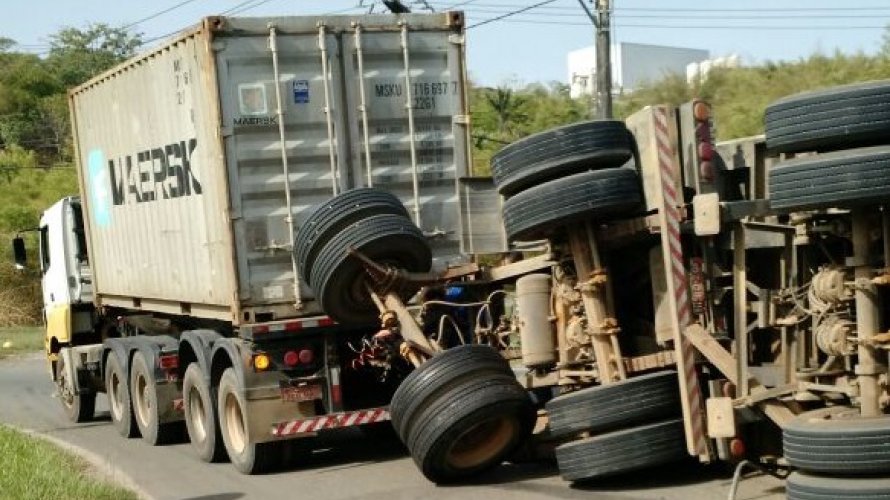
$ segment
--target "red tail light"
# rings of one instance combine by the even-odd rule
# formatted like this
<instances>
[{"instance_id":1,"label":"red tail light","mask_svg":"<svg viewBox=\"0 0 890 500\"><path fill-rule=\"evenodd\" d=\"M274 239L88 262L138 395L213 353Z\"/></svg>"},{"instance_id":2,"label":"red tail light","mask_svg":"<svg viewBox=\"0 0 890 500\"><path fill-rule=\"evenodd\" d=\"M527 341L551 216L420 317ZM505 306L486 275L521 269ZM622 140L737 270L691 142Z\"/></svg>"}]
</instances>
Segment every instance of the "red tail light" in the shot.
<instances>
[{"instance_id":1,"label":"red tail light","mask_svg":"<svg viewBox=\"0 0 890 500\"><path fill-rule=\"evenodd\" d=\"M178 354L167 354L165 355L160 355L158 359L158 364L160 369L167 371L172 370L178 368Z\"/></svg>"},{"instance_id":2,"label":"red tail light","mask_svg":"<svg viewBox=\"0 0 890 500\"><path fill-rule=\"evenodd\" d=\"M300 362L299 358L299 354L295 351L287 351L284 355L283 360L285 365L289 367L294 367Z\"/></svg>"},{"instance_id":3,"label":"red tail light","mask_svg":"<svg viewBox=\"0 0 890 500\"><path fill-rule=\"evenodd\" d=\"M299 360L301 364L311 364L314 360L314 353L308 349L304 349L299 352Z\"/></svg>"}]
</instances>

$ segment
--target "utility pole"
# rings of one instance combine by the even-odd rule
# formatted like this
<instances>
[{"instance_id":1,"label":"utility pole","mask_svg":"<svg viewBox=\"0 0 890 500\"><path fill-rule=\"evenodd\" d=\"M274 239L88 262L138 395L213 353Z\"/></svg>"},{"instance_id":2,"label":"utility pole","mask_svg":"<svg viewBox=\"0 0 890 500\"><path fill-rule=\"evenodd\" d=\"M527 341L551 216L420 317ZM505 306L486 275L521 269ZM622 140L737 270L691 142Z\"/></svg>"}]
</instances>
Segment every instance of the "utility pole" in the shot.
<instances>
[{"instance_id":1,"label":"utility pole","mask_svg":"<svg viewBox=\"0 0 890 500\"><path fill-rule=\"evenodd\" d=\"M610 38L610 17L611 11L610 0L596 0L596 84L597 106L597 119L612 119L612 84Z\"/></svg>"}]
</instances>

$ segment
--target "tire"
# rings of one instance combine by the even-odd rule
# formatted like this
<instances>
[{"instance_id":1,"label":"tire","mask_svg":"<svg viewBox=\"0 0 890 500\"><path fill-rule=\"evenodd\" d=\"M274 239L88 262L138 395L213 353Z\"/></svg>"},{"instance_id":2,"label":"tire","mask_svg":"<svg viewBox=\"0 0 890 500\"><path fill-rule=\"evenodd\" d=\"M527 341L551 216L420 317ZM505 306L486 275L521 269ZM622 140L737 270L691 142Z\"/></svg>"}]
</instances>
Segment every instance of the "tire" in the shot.
<instances>
[{"instance_id":1,"label":"tire","mask_svg":"<svg viewBox=\"0 0 890 500\"><path fill-rule=\"evenodd\" d=\"M765 112L766 147L773 153L794 153L806 151L829 151L890 143L890 81L871 82L842 86L790 96L770 104Z\"/></svg>"},{"instance_id":2,"label":"tire","mask_svg":"<svg viewBox=\"0 0 890 500\"><path fill-rule=\"evenodd\" d=\"M556 397L546 404L550 422L550 429L553 435L560 436L586 431L598 433L678 416L681 411L677 374L674 370L649 374L629 379L612 384L584 389Z\"/></svg>"},{"instance_id":3,"label":"tire","mask_svg":"<svg viewBox=\"0 0 890 500\"><path fill-rule=\"evenodd\" d=\"M64 358L60 352L57 363L55 364L57 385L57 391L64 410L68 420L74 423L84 423L92 420L95 414L96 393L94 392L75 394L67 394L65 386L66 369L64 363Z\"/></svg>"},{"instance_id":4,"label":"tire","mask_svg":"<svg viewBox=\"0 0 890 500\"><path fill-rule=\"evenodd\" d=\"M240 472L244 474L259 474L271 471L279 464L281 442L251 443L250 439L243 385L240 383L234 368L227 368L221 377L218 390L217 411L222 436L226 451L233 466Z\"/></svg>"},{"instance_id":5,"label":"tire","mask_svg":"<svg viewBox=\"0 0 890 500\"><path fill-rule=\"evenodd\" d=\"M774 166L769 173L770 204L774 209L783 211L827 208L865 206L886 203L890 198L890 146L883 146L830 153L790 160Z\"/></svg>"},{"instance_id":6,"label":"tire","mask_svg":"<svg viewBox=\"0 0 890 500\"><path fill-rule=\"evenodd\" d=\"M183 401L186 429L192 446L201 460L210 463L223 461L226 457L226 450L222 438L216 412L216 401L202 370L197 363L192 363L187 367L183 380Z\"/></svg>"},{"instance_id":7,"label":"tire","mask_svg":"<svg viewBox=\"0 0 890 500\"><path fill-rule=\"evenodd\" d=\"M144 355L137 352L133 358L130 373L130 392L134 418L144 441L153 446L171 443L177 438L176 423L161 423L158 405L157 388L155 381Z\"/></svg>"},{"instance_id":8,"label":"tire","mask_svg":"<svg viewBox=\"0 0 890 500\"><path fill-rule=\"evenodd\" d=\"M633 157L636 142L622 121L602 120L582 122L552 129L529 136L504 147L493 156L491 162L492 176L499 193L505 196L511 196L534 185L583 171L621 166Z\"/></svg>"},{"instance_id":9,"label":"tire","mask_svg":"<svg viewBox=\"0 0 890 500\"><path fill-rule=\"evenodd\" d=\"M534 421L534 409L525 391L515 379L500 375L482 374L454 386L416 413L411 430L405 443L416 464L426 478L436 483L449 483L477 475L498 465L511 453L521 445L531 432Z\"/></svg>"},{"instance_id":10,"label":"tire","mask_svg":"<svg viewBox=\"0 0 890 500\"><path fill-rule=\"evenodd\" d=\"M311 285L309 273L305 271L311 268L318 253L323 244L344 228L360 219L379 214L394 214L409 218L409 214L398 198L388 192L370 188L360 188L344 192L320 205L313 208L305 221L297 231L294 245L297 261L304 281Z\"/></svg>"},{"instance_id":11,"label":"tire","mask_svg":"<svg viewBox=\"0 0 890 500\"><path fill-rule=\"evenodd\" d=\"M121 365L120 361L115 353L111 352L108 356L105 369L105 385L109 401L110 414L114 425L122 437L129 438L137 437L139 433L132 407L129 388L129 380Z\"/></svg>"},{"instance_id":12,"label":"tire","mask_svg":"<svg viewBox=\"0 0 890 500\"><path fill-rule=\"evenodd\" d=\"M432 262L431 248L420 230L408 219L399 215L381 214L360 220L345 228L325 244L318 254L315 262L311 269L311 283L321 307L331 318L342 324L367 324L377 321L378 312L371 300L365 287L368 277L361 262L347 253L348 248L355 248L376 262L390 264L411 272L426 272L431 268ZM401 292L403 299L408 299L417 289L408 289Z\"/></svg>"},{"instance_id":13,"label":"tire","mask_svg":"<svg viewBox=\"0 0 890 500\"><path fill-rule=\"evenodd\" d=\"M556 448L556 457L561 476L567 481L584 481L629 472L681 460L688 458L682 420L676 419L609 433L564 444Z\"/></svg>"},{"instance_id":14,"label":"tire","mask_svg":"<svg viewBox=\"0 0 890 500\"><path fill-rule=\"evenodd\" d=\"M554 180L525 190L507 199L503 204L503 217L508 238L516 240L529 240L547 236L557 228L585 219L603 220L616 216L627 216L641 210L643 198L638 173L630 168L615 168L611 169L584 172Z\"/></svg>"},{"instance_id":15,"label":"tire","mask_svg":"<svg viewBox=\"0 0 890 500\"><path fill-rule=\"evenodd\" d=\"M890 500L890 478L841 478L816 476L800 472L794 472L787 478L786 491L788 500Z\"/></svg>"},{"instance_id":16,"label":"tire","mask_svg":"<svg viewBox=\"0 0 890 500\"><path fill-rule=\"evenodd\" d=\"M812 418L804 416L795 419L787 424L783 430L783 443L784 453L789 463L793 466L807 472L846 476L851 475L890 475L890 417Z\"/></svg>"},{"instance_id":17,"label":"tire","mask_svg":"<svg viewBox=\"0 0 890 500\"><path fill-rule=\"evenodd\" d=\"M431 401L439 397L456 383L485 374L498 374L510 377L515 377L506 360L493 348L483 345L465 345L452 348L439 353L416 368L399 386L393 396L390 406L390 412L392 424L400 438L405 442L410 431L410 425L418 409L424 407Z\"/></svg>"}]
</instances>

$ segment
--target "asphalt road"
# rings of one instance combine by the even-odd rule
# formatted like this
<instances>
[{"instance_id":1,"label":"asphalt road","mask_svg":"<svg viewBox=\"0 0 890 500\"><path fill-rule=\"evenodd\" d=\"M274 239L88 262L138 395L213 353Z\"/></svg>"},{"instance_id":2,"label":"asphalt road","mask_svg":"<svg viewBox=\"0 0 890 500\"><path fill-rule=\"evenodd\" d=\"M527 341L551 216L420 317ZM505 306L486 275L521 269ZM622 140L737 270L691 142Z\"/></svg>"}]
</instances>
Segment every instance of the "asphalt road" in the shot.
<instances>
[{"instance_id":1,"label":"asphalt road","mask_svg":"<svg viewBox=\"0 0 890 500\"><path fill-rule=\"evenodd\" d=\"M439 487L425 481L395 437L368 437L353 430L338 432L316 440L312 447L290 459L279 472L261 476L242 476L228 464L206 464L195 458L188 442L152 448L138 439L125 440L110 425L105 398L101 397L97 403L97 421L89 424L71 424L65 419L59 402L52 397L53 388L39 354L0 361L0 421L45 434L81 449L106 462L107 474L131 479L147 497L161 499L226 500L255 498L267 500L281 498L370 499L409 499L432 498L474 500L558 498L563 499L723 499L728 495L730 478L721 468L706 467L690 462L615 478L589 485L573 486L560 479L554 465L543 463L503 466L471 485ZM737 499L784 499L782 482L770 477L755 476L742 480Z\"/></svg>"}]
</instances>

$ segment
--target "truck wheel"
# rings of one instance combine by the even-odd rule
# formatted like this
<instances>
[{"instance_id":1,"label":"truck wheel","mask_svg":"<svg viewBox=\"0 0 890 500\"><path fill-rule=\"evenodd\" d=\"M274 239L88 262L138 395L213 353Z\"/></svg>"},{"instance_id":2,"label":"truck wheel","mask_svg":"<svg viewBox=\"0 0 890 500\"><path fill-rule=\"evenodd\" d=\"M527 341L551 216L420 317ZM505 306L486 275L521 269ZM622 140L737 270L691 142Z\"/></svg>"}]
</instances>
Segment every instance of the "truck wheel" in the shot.
<instances>
[{"instance_id":1,"label":"truck wheel","mask_svg":"<svg viewBox=\"0 0 890 500\"><path fill-rule=\"evenodd\" d=\"M279 442L259 443L252 443L249 434L248 418L244 396L244 390L233 368L227 368L222 375L218 390L217 411L223 441L230 460L237 470L244 474L259 474L270 471L278 463L280 446Z\"/></svg>"},{"instance_id":2,"label":"truck wheel","mask_svg":"<svg viewBox=\"0 0 890 500\"><path fill-rule=\"evenodd\" d=\"M781 99L769 105L765 112L765 124L766 146L770 151L778 153L790 153L806 151L827 151L888 143L890 131L890 81L877 81L836 87L818 91L799 94Z\"/></svg>"},{"instance_id":3,"label":"truck wheel","mask_svg":"<svg viewBox=\"0 0 890 500\"><path fill-rule=\"evenodd\" d=\"M444 393L416 413L405 443L413 459L426 478L437 483L448 483L476 475L497 466L527 438L533 426L535 413L527 394L514 378L483 373L452 386Z\"/></svg>"},{"instance_id":4,"label":"truck wheel","mask_svg":"<svg viewBox=\"0 0 890 500\"><path fill-rule=\"evenodd\" d=\"M391 400L390 411L392 424L402 441L407 441L409 426L418 408L426 406L430 401L439 397L454 384L482 374L500 374L513 377L513 373L505 359L493 348L483 345L462 345L438 353L411 372L398 387Z\"/></svg>"},{"instance_id":5,"label":"truck wheel","mask_svg":"<svg viewBox=\"0 0 890 500\"><path fill-rule=\"evenodd\" d=\"M508 197L537 184L582 171L622 166L633 157L635 147L634 138L622 121L602 120L577 123L552 129L529 136L506 146L495 154L491 160L492 177L500 194Z\"/></svg>"},{"instance_id":6,"label":"truck wheel","mask_svg":"<svg viewBox=\"0 0 890 500\"><path fill-rule=\"evenodd\" d=\"M304 281L311 285L309 272L321 247L337 233L347 226L358 220L379 214L393 214L409 218L407 210L397 197L388 192L370 188L358 188L342 193L312 209L304 223L300 226L296 234L294 245L297 261Z\"/></svg>"},{"instance_id":7,"label":"truck wheel","mask_svg":"<svg viewBox=\"0 0 890 500\"><path fill-rule=\"evenodd\" d=\"M639 424L678 416L680 412L680 404L677 373L673 371L664 371L641 376L602 386L596 386L559 396L546 403L552 435L559 436L586 431L595 433L627 427Z\"/></svg>"},{"instance_id":8,"label":"truck wheel","mask_svg":"<svg viewBox=\"0 0 890 500\"><path fill-rule=\"evenodd\" d=\"M105 384L108 397L111 417L114 425L123 437L130 438L138 436L139 432L135 419L131 402L128 378L122 368L120 361L115 353L111 352L108 356L105 371Z\"/></svg>"},{"instance_id":9,"label":"truck wheel","mask_svg":"<svg viewBox=\"0 0 890 500\"><path fill-rule=\"evenodd\" d=\"M789 160L774 166L769 172L770 203L773 208L779 210L795 210L863 206L885 203L890 196L890 146L883 146L842 151Z\"/></svg>"},{"instance_id":10,"label":"truck wheel","mask_svg":"<svg viewBox=\"0 0 890 500\"><path fill-rule=\"evenodd\" d=\"M843 475L889 475L890 469L890 417L874 417L866 418L841 414L820 418L809 418L805 414L788 423L783 430L783 442L784 454L791 465L808 472Z\"/></svg>"},{"instance_id":11,"label":"truck wheel","mask_svg":"<svg viewBox=\"0 0 890 500\"><path fill-rule=\"evenodd\" d=\"M190 442L201 460L207 462L220 462L226 458L226 451L219 428L216 413L216 404L203 372L197 363L193 363L188 366L183 379L183 401L185 421Z\"/></svg>"},{"instance_id":12,"label":"truck wheel","mask_svg":"<svg viewBox=\"0 0 890 500\"><path fill-rule=\"evenodd\" d=\"M89 421L93 419L95 412L95 408L96 396L95 392L75 394L70 393L68 389L66 380L67 374L64 360L60 352L57 363L55 363L57 386L57 391L67 417L72 422L77 423L81 423Z\"/></svg>"},{"instance_id":13,"label":"truck wheel","mask_svg":"<svg viewBox=\"0 0 890 500\"><path fill-rule=\"evenodd\" d=\"M426 272L431 268L432 260L431 250L421 231L408 219L402 216L389 214L380 214L355 222L330 239L319 252L311 271L311 285L323 311L340 324L361 324L377 321L378 311L371 301L366 288L368 277L361 262L348 254L348 249L355 248L373 260L413 272ZM408 299L417 289L402 290L402 299Z\"/></svg>"},{"instance_id":14,"label":"truck wheel","mask_svg":"<svg viewBox=\"0 0 890 500\"><path fill-rule=\"evenodd\" d=\"M609 433L564 444L556 448L556 457L561 476L568 481L581 481L614 475L681 460L688 458L682 420L676 419Z\"/></svg>"},{"instance_id":15,"label":"truck wheel","mask_svg":"<svg viewBox=\"0 0 890 500\"><path fill-rule=\"evenodd\" d=\"M506 232L510 239L527 240L547 236L557 228L585 219L606 219L617 216L627 216L641 210L643 198L638 173L630 168L615 168L611 169L583 172L547 182L525 190L507 199L503 204L503 215Z\"/></svg>"},{"instance_id":16,"label":"truck wheel","mask_svg":"<svg viewBox=\"0 0 890 500\"><path fill-rule=\"evenodd\" d=\"M884 477L866 478L846 478L822 477L794 471L787 479L786 486L787 500L869 500L890 499L890 479Z\"/></svg>"},{"instance_id":17,"label":"truck wheel","mask_svg":"<svg viewBox=\"0 0 890 500\"><path fill-rule=\"evenodd\" d=\"M135 419L143 440L153 446L172 442L176 436L176 423L161 423L158 405L157 389L156 384L143 354L137 352L132 361L130 383L133 412Z\"/></svg>"}]
</instances>

